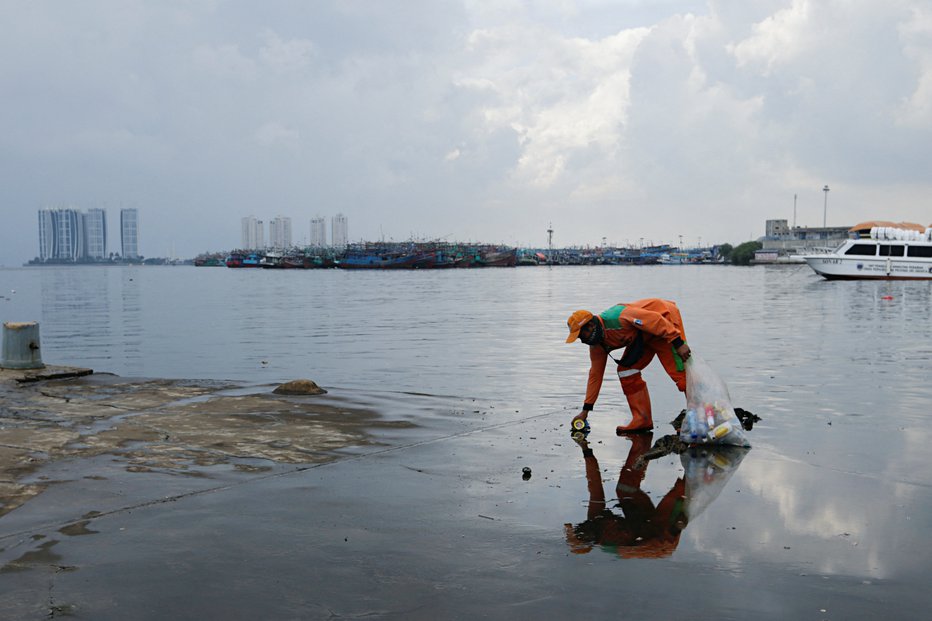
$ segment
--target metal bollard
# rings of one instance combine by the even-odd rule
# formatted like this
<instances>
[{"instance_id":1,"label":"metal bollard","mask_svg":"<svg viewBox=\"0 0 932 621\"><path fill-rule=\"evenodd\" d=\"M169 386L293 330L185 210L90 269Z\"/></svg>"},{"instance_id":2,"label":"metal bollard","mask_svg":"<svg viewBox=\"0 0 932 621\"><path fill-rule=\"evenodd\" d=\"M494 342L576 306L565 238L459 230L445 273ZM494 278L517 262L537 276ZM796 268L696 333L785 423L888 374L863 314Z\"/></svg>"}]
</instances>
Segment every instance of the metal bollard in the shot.
<instances>
[{"instance_id":1,"label":"metal bollard","mask_svg":"<svg viewBox=\"0 0 932 621\"><path fill-rule=\"evenodd\" d=\"M39 327L38 322L4 322L3 327L2 354L0 361L0 367L12 369L39 369L45 367L41 358Z\"/></svg>"}]
</instances>

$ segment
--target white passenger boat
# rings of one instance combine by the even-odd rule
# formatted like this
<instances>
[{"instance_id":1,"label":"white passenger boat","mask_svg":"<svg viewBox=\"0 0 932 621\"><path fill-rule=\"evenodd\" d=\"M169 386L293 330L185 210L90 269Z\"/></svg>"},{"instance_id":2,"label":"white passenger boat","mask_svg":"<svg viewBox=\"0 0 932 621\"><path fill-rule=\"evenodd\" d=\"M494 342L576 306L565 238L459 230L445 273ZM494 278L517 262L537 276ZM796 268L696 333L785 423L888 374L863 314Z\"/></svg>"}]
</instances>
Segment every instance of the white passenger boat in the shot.
<instances>
[{"instance_id":1,"label":"white passenger boat","mask_svg":"<svg viewBox=\"0 0 932 621\"><path fill-rule=\"evenodd\" d=\"M851 232L859 236L847 240L831 253L809 254L804 256L806 263L818 274L827 279L871 279L894 280L932 279L932 229L909 223L902 223L892 226L865 226L874 223L865 223L851 228Z\"/></svg>"}]
</instances>

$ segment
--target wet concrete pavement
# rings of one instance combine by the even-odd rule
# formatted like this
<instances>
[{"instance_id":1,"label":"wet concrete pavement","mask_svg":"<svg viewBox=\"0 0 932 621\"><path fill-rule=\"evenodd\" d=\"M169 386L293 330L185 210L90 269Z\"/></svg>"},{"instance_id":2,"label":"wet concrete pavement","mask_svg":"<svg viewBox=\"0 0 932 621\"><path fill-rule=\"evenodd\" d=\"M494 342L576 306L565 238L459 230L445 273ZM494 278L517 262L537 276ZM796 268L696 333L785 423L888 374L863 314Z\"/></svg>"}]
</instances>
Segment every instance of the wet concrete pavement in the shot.
<instances>
[{"instance_id":1,"label":"wet concrete pavement","mask_svg":"<svg viewBox=\"0 0 932 621\"><path fill-rule=\"evenodd\" d=\"M573 546L565 531L591 518L592 486L587 484L586 455L568 436L568 411L529 412L459 398L397 393L348 394L337 389L324 396L297 398L271 395L272 387L224 382L151 381L95 376L71 380L1 385L4 514L0 519L0 604L4 618L163 619L318 619L341 618L434 619L565 619L709 617L728 619L848 619L873 617L894 605L901 614L922 611L927 597L908 578L877 582L852 573L819 571L818 557L831 553L840 563L862 551L841 532L826 546L807 549L807 535L773 528L780 520L767 515L760 490L735 476L686 527L667 557L656 559L625 558L640 544ZM635 444L595 425L588 442L597 459L610 512L621 515L623 507L613 500ZM654 510L675 490L690 462L671 454L649 463L635 486ZM765 443L749 452L740 468L794 467ZM850 486L853 476L860 492L869 495L885 482L841 471L821 474L826 485ZM918 537L904 521L904 546ZM645 446L667 431L658 427ZM799 463L800 477L812 469Z\"/></svg>"}]
</instances>

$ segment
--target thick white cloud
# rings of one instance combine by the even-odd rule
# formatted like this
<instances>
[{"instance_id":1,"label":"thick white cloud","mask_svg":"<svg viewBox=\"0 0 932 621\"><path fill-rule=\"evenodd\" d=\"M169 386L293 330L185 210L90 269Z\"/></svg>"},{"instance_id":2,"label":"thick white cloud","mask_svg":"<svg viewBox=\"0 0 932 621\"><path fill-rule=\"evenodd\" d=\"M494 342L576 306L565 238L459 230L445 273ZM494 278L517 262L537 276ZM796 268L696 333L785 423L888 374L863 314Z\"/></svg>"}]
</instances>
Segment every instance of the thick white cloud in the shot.
<instances>
[{"instance_id":1,"label":"thick white cloud","mask_svg":"<svg viewBox=\"0 0 932 621\"><path fill-rule=\"evenodd\" d=\"M353 238L432 236L543 244L548 223L553 222L557 244L609 242L694 240L739 242L762 234L765 218L792 216L793 194L799 195L799 224L821 225L823 184L832 186L829 225L877 218L932 222L925 205L932 187L926 165L932 155L932 8L903 0L882 3L812 0L564 2L413 1L404 3L334 2L262 6L222 2L117 3L102 0L83 3L19 2L0 5L0 174L5 222L0 263L16 264L36 254L35 210L49 204L134 204L141 210L143 254L174 244L180 255L237 245L240 215L292 215L297 231L313 215L347 214Z\"/></svg>"},{"instance_id":2,"label":"thick white cloud","mask_svg":"<svg viewBox=\"0 0 932 621\"><path fill-rule=\"evenodd\" d=\"M774 65L779 65L789 60L806 56L807 52L812 48L813 40L818 37L813 24L809 0L793 0L791 6L780 10L753 26L753 36L726 47L737 59L738 68L756 64L762 65L761 71L762 75L768 75Z\"/></svg>"},{"instance_id":3,"label":"thick white cloud","mask_svg":"<svg viewBox=\"0 0 932 621\"><path fill-rule=\"evenodd\" d=\"M478 59L472 74L459 78L457 83L464 88L473 88L495 97L480 113L487 126L477 128L481 133L507 128L513 130L523 151L513 167L514 183L548 187L567 174L569 159L579 152L589 152L604 158L616 157L620 146L629 102L630 65L638 44L650 31L645 28L629 30L598 41L564 37L549 30L506 28L507 29L474 31L469 38L469 49Z\"/></svg>"}]
</instances>

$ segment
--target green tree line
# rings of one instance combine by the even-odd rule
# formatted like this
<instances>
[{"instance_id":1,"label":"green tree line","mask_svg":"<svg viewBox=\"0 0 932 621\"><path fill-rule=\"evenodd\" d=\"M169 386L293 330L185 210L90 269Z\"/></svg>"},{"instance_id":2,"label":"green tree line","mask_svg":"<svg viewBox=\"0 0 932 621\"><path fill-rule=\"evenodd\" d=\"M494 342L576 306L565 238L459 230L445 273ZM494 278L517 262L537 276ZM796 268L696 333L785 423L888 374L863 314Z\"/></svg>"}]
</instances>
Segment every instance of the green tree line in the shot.
<instances>
[{"instance_id":1,"label":"green tree line","mask_svg":"<svg viewBox=\"0 0 932 621\"><path fill-rule=\"evenodd\" d=\"M734 247L730 244L722 244L719 249L719 254L724 258L725 262L730 262L735 265L749 265L754 256L755 251L762 248L762 243L755 241L749 241Z\"/></svg>"}]
</instances>

